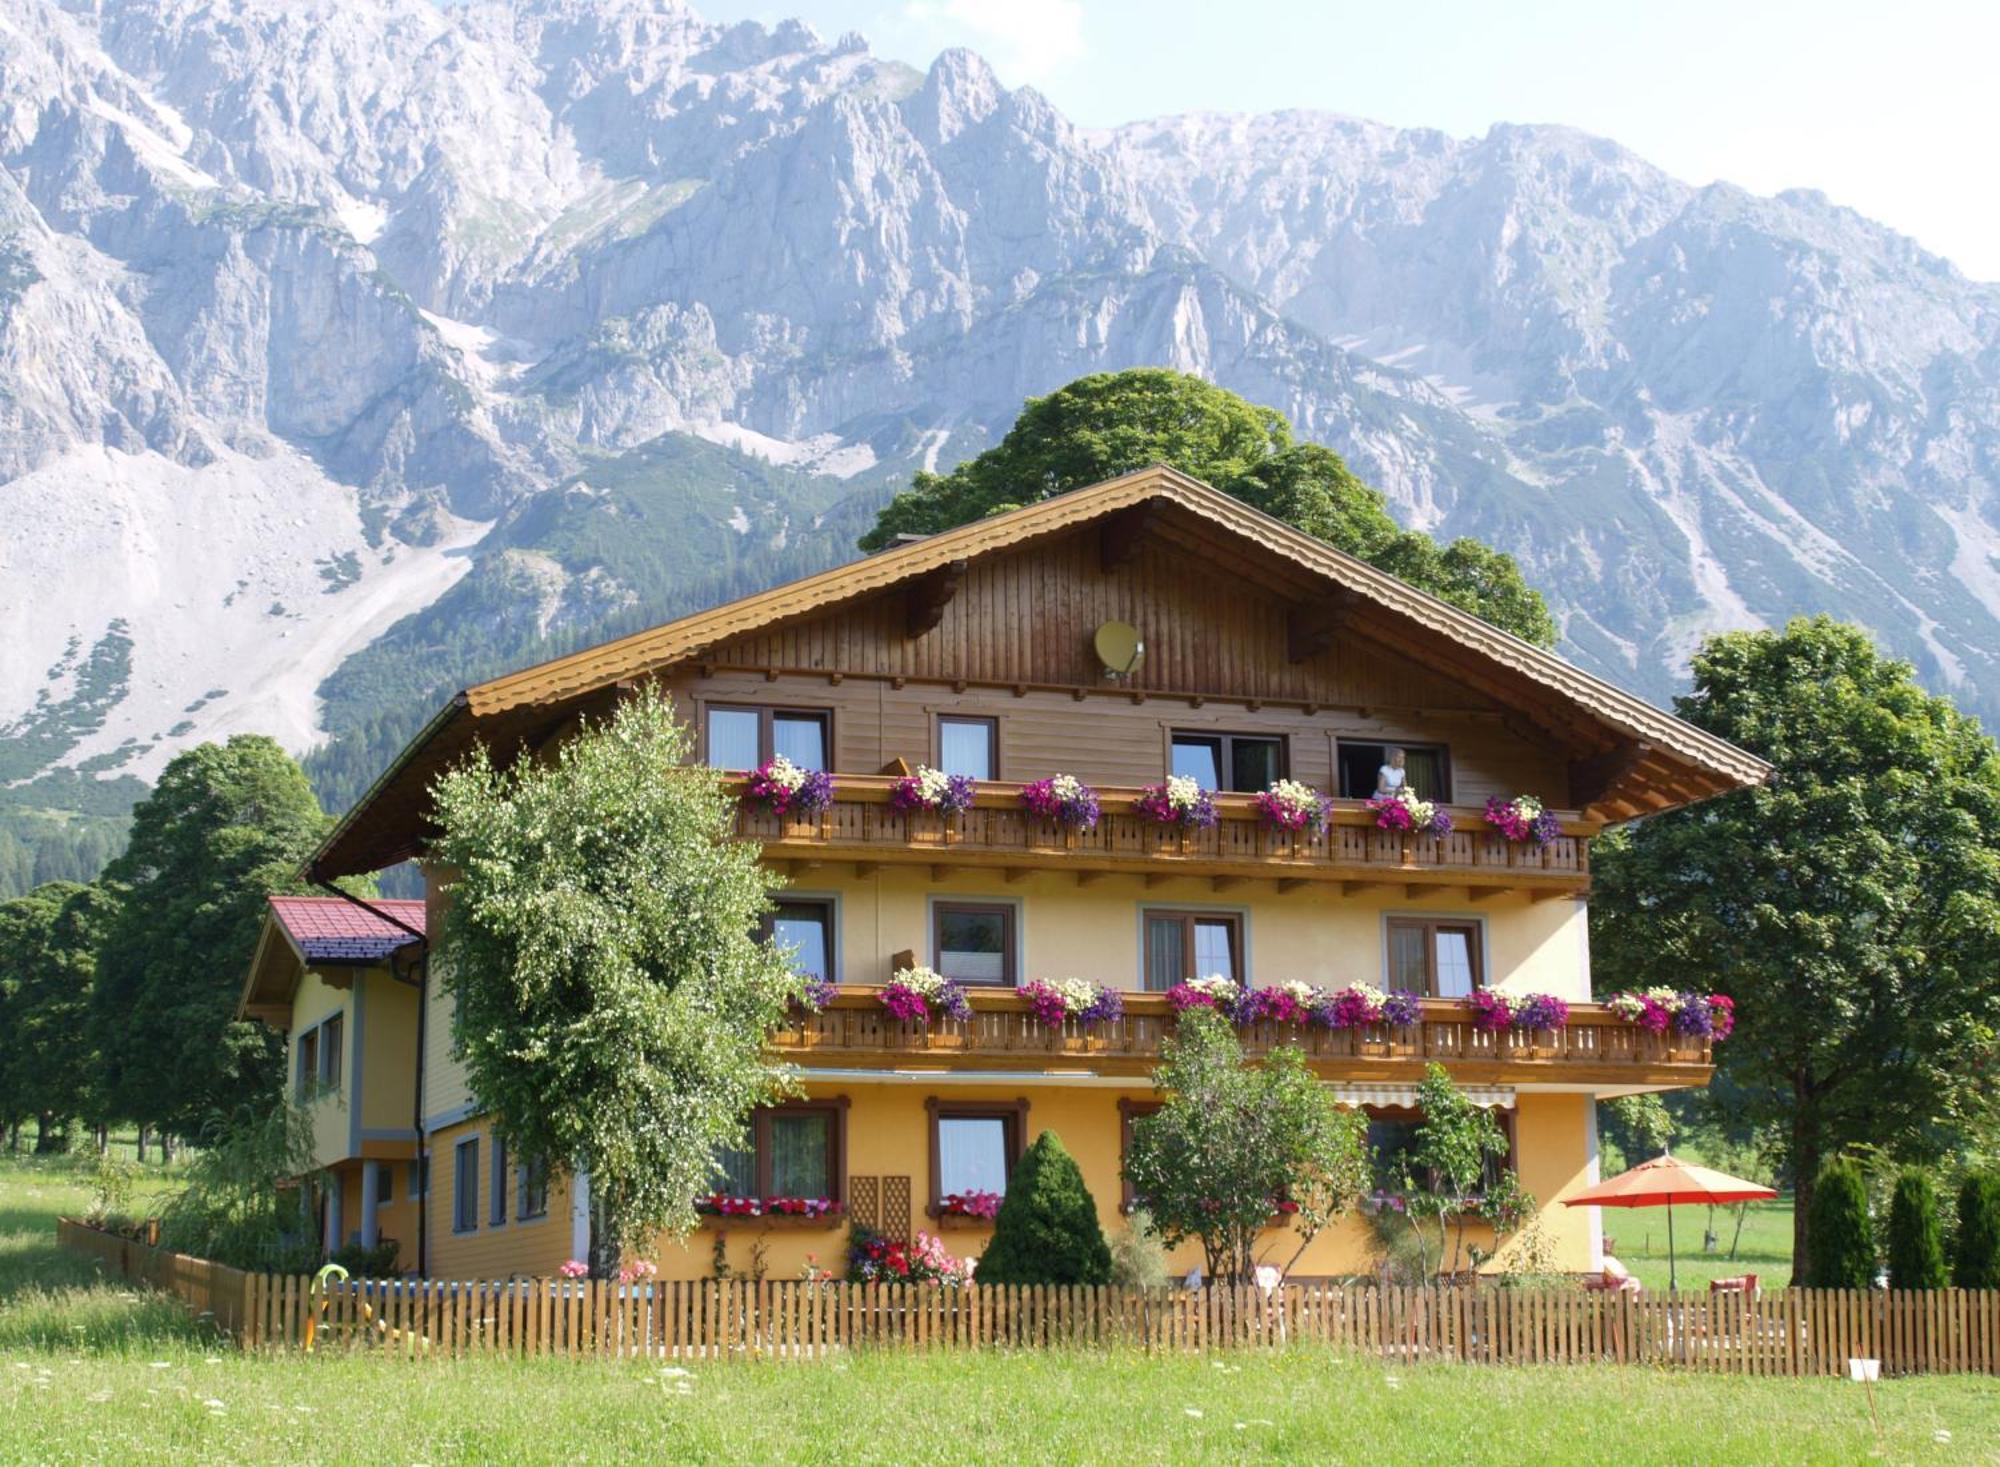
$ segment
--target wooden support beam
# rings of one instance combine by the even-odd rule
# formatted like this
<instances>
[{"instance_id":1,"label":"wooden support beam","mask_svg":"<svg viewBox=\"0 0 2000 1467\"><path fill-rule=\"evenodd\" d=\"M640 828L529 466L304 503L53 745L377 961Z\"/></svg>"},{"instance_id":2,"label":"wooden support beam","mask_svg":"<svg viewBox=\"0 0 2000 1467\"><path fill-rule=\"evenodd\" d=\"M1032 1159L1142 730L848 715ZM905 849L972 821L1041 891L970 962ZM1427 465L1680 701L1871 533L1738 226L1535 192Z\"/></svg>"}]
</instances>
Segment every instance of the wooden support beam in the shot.
<instances>
[{"instance_id":1,"label":"wooden support beam","mask_svg":"<svg viewBox=\"0 0 2000 1467\"><path fill-rule=\"evenodd\" d=\"M875 875L880 870L880 863L869 861L858 861L853 864L853 871L856 879L866 879Z\"/></svg>"},{"instance_id":2,"label":"wooden support beam","mask_svg":"<svg viewBox=\"0 0 2000 1467\"><path fill-rule=\"evenodd\" d=\"M1361 880L1347 880L1340 883L1341 895L1346 896L1351 896L1367 890L1385 887L1391 883Z\"/></svg>"},{"instance_id":3,"label":"wooden support beam","mask_svg":"<svg viewBox=\"0 0 2000 1467\"><path fill-rule=\"evenodd\" d=\"M957 593L965 579L968 561L962 558L947 563L928 573L910 585L906 592L906 636L917 637L940 625L945 610Z\"/></svg>"},{"instance_id":4,"label":"wooden support beam","mask_svg":"<svg viewBox=\"0 0 2000 1467\"><path fill-rule=\"evenodd\" d=\"M934 862L929 867L932 882L942 882L949 877L953 869L948 863Z\"/></svg>"},{"instance_id":5,"label":"wooden support beam","mask_svg":"<svg viewBox=\"0 0 2000 1467\"><path fill-rule=\"evenodd\" d=\"M1033 872L1033 868L1023 867L1009 867L1003 869L1003 880L1009 884L1018 884L1026 880Z\"/></svg>"},{"instance_id":6,"label":"wooden support beam","mask_svg":"<svg viewBox=\"0 0 2000 1467\"><path fill-rule=\"evenodd\" d=\"M1230 876L1213 876L1211 880L1211 890L1218 894L1226 892L1240 886L1245 878Z\"/></svg>"},{"instance_id":7,"label":"wooden support beam","mask_svg":"<svg viewBox=\"0 0 2000 1467\"><path fill-rule=\"evenodd\" d=\"M1103 523L1099 533L1100 561L1102 570L1109 573L1132 561L1145 540L1158 526L1160 519L1159 500L1148 500L1110 515Z\"/></svg>"},{"instance_id":8,"label":"wooden support beam","mask_svg":"<svg viewBox=\"0 0 2000 1467\"><path fill-rule=\"evenodd\" d=\"M1580 810L1596 804L1644 761L1652 751L1650 743L1635 740L1620 745L1603 753L1570 762L1568 767L1569 801L1571 807Z\"/></svg>"},{"instance_id":9,"label":"wooden support beam","mask_svg":"<svg viewBox=\"0 0 2000 1467\"><path fill-rule=\"evenodd\" d=\"M1144 877L1144 886L1148 889L1154 889L1176 878L1173 873L1151 872Z\"/></svg>"},{"instance_id":10,"label":"wooden support beam","mask_svg":"<svg viewBox=\"0 0 2000 1467\"><path fill-rule=\"evenodd\" d=\"M1311 881L1301 878L1280 878L1276 885L1279 894L1288 894L1312 885Z\"/></svg>"},{"instance_id":11,"label":"wooden support beam","mask_svg":"<svg viewBox=\"0 0 2000 1467\"><path fill-rule=\"evenodd\" d=\"M1405 883L1404 888L1404 895L1407 900L1418 900L1430 895L1436 895L1442 888L1422 883Z\"/></svg>"},{"instance_id":12,"label":"wooden support beam","mask_svg":"<svg viewBox=\"0 0 2000 1467\"><path fill-rule=\"evenodd\" d=\"M1504 886L1482 886L1477 885L1468 887L1468 898L1474 904L1492 901L1505 895L1511 889Z\"/></svg>"},{"instance_id":13,"label":"wooden support beam","mask_svg":"<svg viewBox=\"0 0 2000 1467\"><path fill-rule=\"evenodd\" d=\"M1081 888L1093 885L1104 879L1109 873L1103 871L1089 870L1083 870L1076 873L1077 885Z\"/></svg>"},{"instance_id":14,"label":"wooden support beam","mask_svg":"<svg viewBox=\"0 0 2000 1467\"><path fill-rule=\"evenodd\" d=\"M1539 903L1566 898L1580 900L1587 898L1587 892L1580 892L1565 888L1535 888L1529 892L1531 903Z\"/></svg>"}]
</instances>

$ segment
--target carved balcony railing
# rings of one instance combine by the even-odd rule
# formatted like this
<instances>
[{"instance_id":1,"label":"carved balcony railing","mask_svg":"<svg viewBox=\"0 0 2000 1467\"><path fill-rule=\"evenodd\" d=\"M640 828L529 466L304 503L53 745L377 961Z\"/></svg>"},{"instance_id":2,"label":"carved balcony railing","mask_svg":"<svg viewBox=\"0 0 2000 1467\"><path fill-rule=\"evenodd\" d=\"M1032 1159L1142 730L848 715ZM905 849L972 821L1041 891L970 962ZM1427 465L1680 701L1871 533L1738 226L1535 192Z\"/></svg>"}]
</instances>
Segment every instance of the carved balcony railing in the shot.
<instances>
[{"instance_id":1,"label":"carved balcony railing","mask_svg":"<svg viewBox=\"0 0 2000 1467\"><path fill-rule=\"evenodd\" d=\"M1333 1030L1318 1026L1258 1022L1238 1029L1246 1053L1257 1056L1285 1043L1299 1045L1315 1071L1327 1079L1405 1081L1420 1077L1427 1063L1440 1062L1461 1082L1683 1085L1705 1083L1713 1060L1708 1038L1649 1032L1595 1003L1570 1003L1568 1025L1556 1030L1488 1032L1475 1027L1470 1009L1456 1000L1425 1000L1416 1025ZM842 986L826 1010L796 1019L772 1038L772 1049L803 1068L832 1067L1089 1071L1107 1075L1149 1073L1177 1019L1162 993L1127 993L1123 1019L1087 1026L1070 1019L1058 1028L1043 1025L1015 990L972 990L970 1019L917 1024L895 1020L883 1009L876 986Z\"/></svg>"},{"instance_id":2,"label":"carved balcony railing","mask_svg":"<svg viewBox=\"0 0 2000 1467\"><path fill-rule=\"evenodd\" d=\"M899 810L890 803L891 777L841 775L830 808L811 815L778 816L746 805L738 814L739 833L762 843L773 860L929 863L934 866L996 866L1015 872L1055 869L1086 873L1185 874L1227 880L1260 877L1289 883L1306 881L1469 887L1475 895L1522 889L1540 898L1573 895L1589 888L1589 840L1602 827L1560 812L1562 833L1546 845L1506 841L1474 808L1447 806L1456 828L1448 837L1411 836L1379 829L1362 801L1338 801L1328 826L1315 834L1274 830L1256 814L1252 795L1216 794L1217 824L1186 831L1162 825L1136 813L1139 789L1100 789L1101 819L1091 831L1072 830L1041 820L1022 808L1016 782L983 782L973 808L952 816Z\"/></svg>"}]
</instances>

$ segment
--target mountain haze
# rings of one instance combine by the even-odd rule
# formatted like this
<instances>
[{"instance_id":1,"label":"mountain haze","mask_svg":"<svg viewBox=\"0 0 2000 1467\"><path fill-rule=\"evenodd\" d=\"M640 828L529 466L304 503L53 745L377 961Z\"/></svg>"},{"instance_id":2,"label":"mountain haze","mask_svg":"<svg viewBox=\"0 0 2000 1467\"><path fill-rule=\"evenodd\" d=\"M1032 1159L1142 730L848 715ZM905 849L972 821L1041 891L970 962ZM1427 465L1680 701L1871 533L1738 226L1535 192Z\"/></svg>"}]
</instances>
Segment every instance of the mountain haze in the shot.
<instances>
[{"instance_id":1,"label":"mountain haze","mask_svg":"<svg viewBox=\"0 0 2000 1467\"><path fill-rule=\"evenodd\" d=\"M961 50L921 73L795 23L714 25L687 8L630 0L523 0L438 7L421 0L21 0L0 18L0 592L0 783L12 804L76 805L151 776L186 743L254 727L320 754L322 789L347 799L443 692L474 676L841 560L895 485L993 442L1028 397L1090 371L1167 364L1273 405L1345 455L1411 525L1511 550L1562 618L1567 656L1663 699L1701 634L1821 609L1864 622L1936 686L1990 718L2000 704L2000 292L1822 196L1688 187L1610 142L1558 127L1501 126L1471 140L1317 113L1173 117L1088 133Z\"/></svg>"}]
</instances>

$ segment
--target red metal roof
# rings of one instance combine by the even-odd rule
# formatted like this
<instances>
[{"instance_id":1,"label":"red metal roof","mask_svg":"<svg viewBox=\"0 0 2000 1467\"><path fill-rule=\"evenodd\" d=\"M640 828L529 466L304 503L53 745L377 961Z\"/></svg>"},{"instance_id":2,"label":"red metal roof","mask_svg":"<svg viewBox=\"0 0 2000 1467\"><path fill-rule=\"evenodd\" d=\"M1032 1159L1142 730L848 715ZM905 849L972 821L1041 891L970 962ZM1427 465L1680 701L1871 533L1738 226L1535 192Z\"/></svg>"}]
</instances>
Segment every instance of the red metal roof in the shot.
<instances>
[{"instance_id":1,"label":"red metal roof","mask_svg":"<svg viewBox=\"0 0 2000 1467\"><path fill-rule=\"evenodd\" d=\"M270 897L271 912L308 961L374 961L415 940L411 933L344 899L330 896ZM425 932L425 902L411 899L372 899L369 903L419 933Z\"/></svg>"}]
</instances>

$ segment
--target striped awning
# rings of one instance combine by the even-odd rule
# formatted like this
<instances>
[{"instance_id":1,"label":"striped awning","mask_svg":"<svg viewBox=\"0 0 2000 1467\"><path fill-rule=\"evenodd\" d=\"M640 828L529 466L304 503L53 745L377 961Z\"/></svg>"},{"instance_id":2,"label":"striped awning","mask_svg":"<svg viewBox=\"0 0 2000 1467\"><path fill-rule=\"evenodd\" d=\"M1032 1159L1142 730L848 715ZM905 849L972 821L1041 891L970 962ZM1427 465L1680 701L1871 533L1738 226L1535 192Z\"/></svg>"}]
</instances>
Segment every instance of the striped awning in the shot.
<instances>
[{"instance_id":1,"label":"striped awning","mask_svg":"<svg viewBox=\"0 0 2000 1467\"><path fill-rule=\"evenodd\" d=\"M1356 1107L1369 1106L1404 1108L1415 1108L1419 1102L1417 1085L1357 1084L1341 1084L1331 1087L1342 1104ZM1459 1086L1459 1093L1474 1105L1486 1108L1513 1109L1516 1103L1516 1090L1509 1086Z\"/></svg>"}]
</instances>

